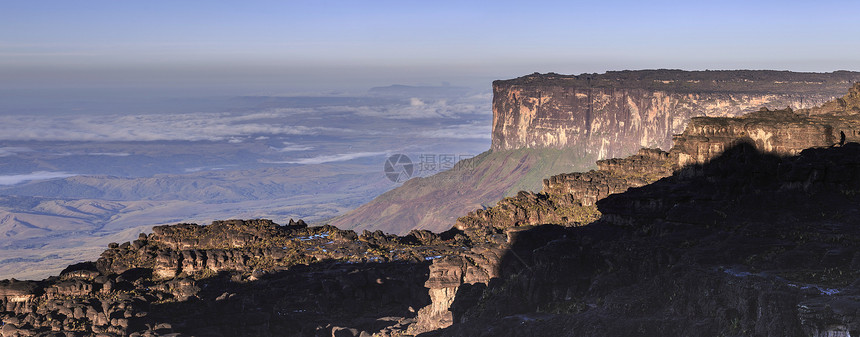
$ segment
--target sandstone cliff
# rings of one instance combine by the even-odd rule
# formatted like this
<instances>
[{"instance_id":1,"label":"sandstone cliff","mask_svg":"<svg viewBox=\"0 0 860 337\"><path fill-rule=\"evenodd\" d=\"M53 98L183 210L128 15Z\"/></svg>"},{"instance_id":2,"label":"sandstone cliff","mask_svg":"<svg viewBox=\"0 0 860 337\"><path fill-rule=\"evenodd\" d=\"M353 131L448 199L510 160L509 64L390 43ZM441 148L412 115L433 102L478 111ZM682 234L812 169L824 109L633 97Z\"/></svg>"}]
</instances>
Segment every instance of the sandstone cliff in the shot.
<instances>
[{"instance_id":1,"label":"sandstone cliff","mask_svg":"<svg viewBox=\"0 0 860 337\"><path fill-rule=\"evenodd\" d=\"M669 148L672 144L672 135L682 132L690 118L697 116L725 117L736 116L757 110L762 107L802 109L820 105L842 95L853 83L860 80L860 73L840 72L826 74L765 71L693 71L656 70L652 71L627 71L577 75L535 74L511 80L494 82L492 150L499 150L529 147L534 148L548 147L582 149L600 159L624 156L634 153L641 147Z\"/></svg>"},{"instance_id":2,"label":"sandstone cliff","mask_svg":"<svg viewBox=\"0 0 860 337\"><path fill-rule=\"evenodd\" d=\"M777 71L700 71L644 70L575 75L536 74L494 83L492 147L490 151L460 165L457 169L420 179L415 179L328 223L342 228L378 230L402 234L416 228L440 232L450 228L457 218L477 208L491 205L503 198L514 196L521 190L537 192L541 189L541 180L556 174L593 169L595 160L632 155L641 147L668 149L672 144L672 135L682 132L693 116L736 116L765 107L778 110L790 106L794 109L809 108L843 95L860 76L858 72L800 73Z\"/></svg>"},{"instance_id":3,"label":"sandstone cliff","mask_svg":"<svg viewBox=\"0 0 860 337\"><path fill-rule=\"evenodd\" d=\"M855 219L860 213L856 192L860 182L860 147L853 136L860 115L845 104L827 104L810 115L764 110L738 118L696 118L676 140L670 152L647 148L628 158L599 161L597 171L559 175L545 180L542 193L523 192L487 210L478 210L458 220L456 227L481 244L464 254L435 261L427 285L435 295L430 305L421 310L410 332L444 336L492 336L553 335L600 336L609 334L668 335L848 335L860 328L859 303L851 297L860 290L852 265L860 252L843 250L845 242L859 239ZM860 83L846 96L833 102L846 102L860 95ZM827 308L837 302L845 306L831 312ZM834 260L830 253L844 256Z\"/></svg>"},{"instance_id":4,"label":"sandstone cliff","mask_svg":"<svg viewBox=\"0 0 860 337\"><path fill-rule=\"evenodd\" d=\"M445 268L439 275L458 275L453 271L475 268L498 271L498 277L477 281L439 283L456 296L445 299L452 324L439 331L441 324L427 328L428 336L630 336L850 336L860 329L857 263L860 252L856 249L859 235L856 219L860 212L856 191L860 184L860 144L812 149L790 158L764 154L744 142L702 165L696 165L659 181L597 201L602 219L582 227L541 225L506 231L507 243L503 256L496 260L464 259L465 268L449 261L437 261L430 269Z\"/></svg>"},{"instance_id":5,"label":"sandstone cliff","mask_svg":"<svg viewBox=\"0 0 860 337\"><path fill-rule=\"evenodd\" d=\"M673 135L674 146L667 152L657 149L642 148L637 154L624 158L616 158L597 161L597 170L581 173L571 173L556 175L544 180L542 191L538 193L522 191L516 196L503 199L495 207L475 210L457 220L455 227L459 229L494 227L503 228L542 224L554 224L574 226L590 223L601 216L596 207L597 201L610 195L653 183L687 166L707 163L729 149L742 143L749 144L759 151L780 156L794 156L809 148L834 146L850 142L860 142L860 109L842 102L850 102L860 95L860 83L856 83L847 94L819 108L803 110L797 113L789 109L771 111L766 108L738 117L693 117L682 134Z\"/></svg>"}]
</instances>

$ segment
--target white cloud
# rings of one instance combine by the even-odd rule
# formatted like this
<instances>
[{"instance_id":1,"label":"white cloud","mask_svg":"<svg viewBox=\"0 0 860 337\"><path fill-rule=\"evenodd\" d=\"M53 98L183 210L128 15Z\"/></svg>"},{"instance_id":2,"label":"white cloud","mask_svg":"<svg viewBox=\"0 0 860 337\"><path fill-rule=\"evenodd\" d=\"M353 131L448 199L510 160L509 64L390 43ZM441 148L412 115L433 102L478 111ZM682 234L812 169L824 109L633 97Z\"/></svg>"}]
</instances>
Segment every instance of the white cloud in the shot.
<instances>
[{"instance_id":1,"label":"white cloud","mask_svg":"<svg viewBox=\"0 0 860 337\"><path fill-rule=\"evenodd\" d=\"M325 106L309 108L273 108L262 111L242 112L156 114L118 114L104 115L70 114L50 116L42 115L8 114L0 115L0 140L85 141L218 141L263 140L275 135L384 135L387 131L365 128L361 130L350 129L324 120L325 116L352 116L403 120L433 118L455 119L466 115L491 114L491 101L481 96L474 98L470 97L457 100L424 100L416 98L396 104L355 106ZM20 152L17 148L0 148L0 157ZM283 151L300 151L288 146Z\"/></svg>"},{"instance_id":2,"label":"white cloud","mask_svg":"<svg viewBox=\"0 0 860 337\"><path fill-rule=\"evenodd\" d=\"M320 156L287 161L262 161L260 162L271 164L320 164L324 163L346 161L365 157L380 156L385 155L389 152L359 152L355 153L351 153Z\"/></svg>"},{"instance_id":3,"label":"white cloud","mask_svg":"<svg viewBox=\"0 0 860 337\"><path fill-rule=\"evenodd\" d=\"M457 125L439 129L423 131L419 133L419 136L427 138L467 139L491 139L491 125L479 124L471 123L473 124L461 125Z\"/></svg>"},{"instance_id":4,"label":"white cloud","mask_svg":"<svg viewBox=\"0 0 860 337\"><path fill-rule=\"evenodd\" d=\"M85 155L96 156L103 156L120 157L124 157L132 155L130 153L122 152L101 152L99 153L88 153Z\"/></svg>"},{"instance_id":5,"label":"white cloud","mask_svg":"<svg viewBox=\"0 0 860 337\"><path fill-rule=\"evenodd\" d=\"M226 113L151 114L147 115L84 115L40 117L25 115L8 115L0 116L0 139L8 140L79 141L156 141L175 140L198 141L202 140L219 141L228 141L251 135L271 135L275 134L288 135L311 135L327 132L347 133L352 130L324 127L312 127L289 124L288 113L275 111L241 115ZM9 155L13 151L0 149L0 156ZM272 121L280 119L279 123Z\"/></svg>"},{"instance_id":6,"label":"white cloud","mask_svg":"<svg viewBox=\"0 0 860 337\"><path fill-rule=\"evenodd\" d=\"M63 156L65 157L70 156L103 156L118 157L122 157L131 156L131 153L123 152L96 152L92 153L76 152L63 152L61 153L52 154L52 155Z\"/></svg>"},{"instance_id":7,"label":"white cloud","mask_svg":"<svg viewBox=\"0 0 860 337\"><path fill-rule=\"evenodd\" d=\"M55 172L39 171L28 174L10 175L0 176L0 185L12 185L28 181L36 180L40 180L62 178L70 177L76 175L63 172Z\"/></svg>"},{"instance_id":8,"label":"white cloud","mask_svg":"<svg viewBox=\"0 0 860 337\"><path fill-rule=\"evenodd\" d=\"M268 147L272 150L279 152L288 152L305 151L312 150L315 148L312 146L302 145L285 142L284 143L282 143L286 146L281 148L272 147Z\"/></svg>"},{"instance_id":9,"label":"white cloud","mask_svg":"<svg viewBox=\"0 0 860 337\"><path fill-rule=\"evenodd\" d=\"M33 150L29 148L23 147L0 147L0 157L5 157L17 155L19 153L28 152L32 152Z\"/></svg>"},{"instance_id":10,"label":"white cloud","mask_svg":"<svg viewBox=\"0 0 860 337\"><path fill-rule=\"evenodd\" d=\"M399 105L372 106L346 107L326 107L323 111L327 110L341 112L350 112L360 116L396 119L442 118L455 118L462 115L473 114L492 114L491 100L478 99L450 102L446 100L427 101L423 101L417 98L411 98L408 105L403 104Z\"/></svg>"},{"instance_id":11,"label":"white cloud","mask_svg":"<svg viewBox=\"0 0 860 337\"><path fill-rule=\"evenodd\" d=\"M482 101L491 101L493 98L493 92L491 91L488 91L481 93L470 96L469 99L473 100Z\"/></svg>"}]
</instances>

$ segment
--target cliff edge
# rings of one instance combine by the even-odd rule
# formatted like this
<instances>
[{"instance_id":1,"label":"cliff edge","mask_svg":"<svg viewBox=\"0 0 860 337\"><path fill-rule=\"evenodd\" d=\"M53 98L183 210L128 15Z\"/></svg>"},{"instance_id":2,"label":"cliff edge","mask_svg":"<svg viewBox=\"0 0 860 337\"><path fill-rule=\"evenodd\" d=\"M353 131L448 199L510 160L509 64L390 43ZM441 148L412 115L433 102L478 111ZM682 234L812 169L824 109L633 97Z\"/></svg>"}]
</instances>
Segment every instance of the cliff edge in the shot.
<instances>
[{"instance_id":1,"label":"cliff edge","mask_svg":"<svg viewBox=\"0 0 860 337\"><path fill-rule=\"evenodd\" d=\"M573 75L536 74L494 82L492 147L489 151L462 163L454 169L429 177L411 180L346 214L328 221L333 225L343 228L361 230L380 230L404 235L414 228L440 232L446 230L462 215L477 208L490 207L502 198L515 196L519 191L540 192L542 179L558 174L592 169L596 160L633 155L642 147L667 149L672 146L672 136L681 133L694 116L730 117L756 111L763 107L778 109L789 107L795 110L816 106L842 96L860 76L858 72L802 73L782 71L710 71L642 70Z\"/></svg>"},{"instance_id":2,"label":"cliff edge","mask_svg":"<svg viewBox=\"0 0 860 337\"><path fill-rule=\"evenodd\" d=\"M722 117L738 116L765 107L776 109L788 107L797 110L817 106L843 95L854 82L860 81L860 73L843 71L828 73L801 73L781 71L709 71L643 70L574 75L534 74L515 79L494 81L492 150L524 148L563 148L583 151L600 159L626 156L636 152L639 147L672 147L672 135L681 133L690 119L697 116Z\"/></svg>"}]
</instances>

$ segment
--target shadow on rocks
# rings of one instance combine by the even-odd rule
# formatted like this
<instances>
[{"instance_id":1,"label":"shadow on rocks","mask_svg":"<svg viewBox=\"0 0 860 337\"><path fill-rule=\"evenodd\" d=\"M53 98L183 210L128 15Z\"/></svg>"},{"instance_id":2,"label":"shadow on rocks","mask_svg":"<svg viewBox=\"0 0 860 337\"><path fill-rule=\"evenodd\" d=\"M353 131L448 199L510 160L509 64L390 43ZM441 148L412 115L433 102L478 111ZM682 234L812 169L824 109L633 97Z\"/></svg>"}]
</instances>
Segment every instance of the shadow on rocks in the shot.
<instances>
[{"instance_id":1,"label":"shadow on rocks","mask_svg":"<svg viewBox=\"0 0 860 337\"><path fill-rule=\"evenodd\" d=\"M618 335L657 336L844 336L860 334L860 211L860 145L851 143L836 147L807 149L797 156L781 157L758 152L753 145L741 143L706 164L687 167L658 182L605 198L596 204L603 215L599 221L583 227L539 226L517 233L500 263L500 276L485 284L460 287L451 310L454 314L454 325L421 336L595 336Z\"/></svg>"}]
</instances>

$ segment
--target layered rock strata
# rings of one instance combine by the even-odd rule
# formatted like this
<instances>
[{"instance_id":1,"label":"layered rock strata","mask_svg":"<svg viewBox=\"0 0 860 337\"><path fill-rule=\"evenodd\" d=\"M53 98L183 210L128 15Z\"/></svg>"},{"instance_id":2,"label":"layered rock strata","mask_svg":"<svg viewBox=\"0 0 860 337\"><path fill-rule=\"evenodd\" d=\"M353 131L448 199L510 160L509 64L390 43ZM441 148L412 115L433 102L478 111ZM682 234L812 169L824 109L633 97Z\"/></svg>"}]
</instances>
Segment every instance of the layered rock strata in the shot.
<instances>
[{"instance_id":1,"label":"layered rock strata","mask_svg":"<svg viewBox=\"0 0 860 337\"><path fill-rule=\"evenodd\" d=\"M649 226L640 219L667 221L659 215L669 216L672 221L681 220L694 223L722 222L733 212L752 211L746 207L711 208L661 200L667 198L654 193L646 197L627 191L645 187L672 185L663 181L690 177L715 176L706 179L717 179L734 168L756 171L748 176L727 182L733 187L742 189L736 197L724 192L715 199L730 204L756 186L753 182L770 179L768 173L782 180L778 184L769 186L774 194L781 190L805 193L818 189L840 190L852 197L859 173L855 158L840 159L841 154L849 157L860 150L853 142L850 150L831 151L828 167L810 167L810 163L822 158L809 148L827 149L858 140L854 131L860 115L846 112L855 110L848 104L830 104L831 110L818 109L796 113L790 109L772 111L765 109L737 118L695 117L682 134L674 136L675 145L668 153L658 149L642 149L635 155L626 158L597 161L598 171L557 175L545 180L541 193L522 192L515 197L505 198L492 208L476 210L457 220L455 227L472 236L473 241L490 242L508 252L515 252L517 243L523 241L522 236L538 226L551 224L574 227L597 222L603 224ZM486 270L499 270L504 268L499 258L473 265ZM447 274L444 270L462 270L461 265L438 261L431 268L440 269L439 274ZM413 326L418 331L428 331L449 324L447 319L431 324ZM835 102L849 102L860 93L860 84L856 84L847 95ZM434 309L440 303L456 303L456 297L434 298ZM442 286L436 286L437 290L444 288L448 294L459 286L450 280ZM512 264L530 264L516 253L508 257ZM761 167L747 167L745 160L752 155ZM616 201L600 207L601 200L617 194ZM734 151L729 157L716 164L710 162L723 156L728 149ZM679 192L672 190L661 190L668 196L675 196ZM436 308L432 317L446 317ZM636 209L651 209L646 217ZM701 199L703 195L687 195L692 200ZM779 206L770 204L770 212L776 212ZM558 229L562 235L577 235ZM461 280L460 285L475 285ZM453 307L448 311L452 316L455 311ZM538 259L553 259L546 255ZM491 285L489 279L483 287ZM523 256L534 255L527 251ZM750 153L762 154L760 158ZM703 189L705 194L714 192ZM424 320L419 314L419 323Z\"/></svg>"},{"instance_id":2,"label":"layered rock strata","mask_svg":"<svg viewBox=\"0 0 860 337\"><path fill-rule=\"evenodd\" d=\"M522 148L561 148L580 149L601 159L630 155L641 147L669 148L672 144L672 135L683 131L688 121L695 116L731 117L754 111L762 107L802 109L820 105L842 95L855 82L860 81L860 73L840 72L823 74L764 71L697 71L654 70L650 71L626 71L575 75L535 74L515 79L494 82L492 151Z\"/></svg>"},{"instance_id":3,"label":"layered rock strata","mask_svg":"<svg viewBox=\"0 0 860 337\"><path fill-rule=\"evenodd\" d=\"M860 73L840 71L826 74L779 71L707 71L643 70L574 75L535 74L493 83L493 113L491 150L462 162L453 169L427 178L413 179L329 223L344 229L368 229L406 235L411 229L424 229L440 232L447 230L459 217L477 208L493 205L502 198L515 196L519 190L540 192L542 179L562 173L591 170L595 160L633 155L642 147L667 149L673 144L672 136L682 132L691 118L699 116L726 117L737 116L766 107L772 110L790 107L795 111L812 107L844 94L853 82L860 81Z\"/></svg>"}]
</instances>

